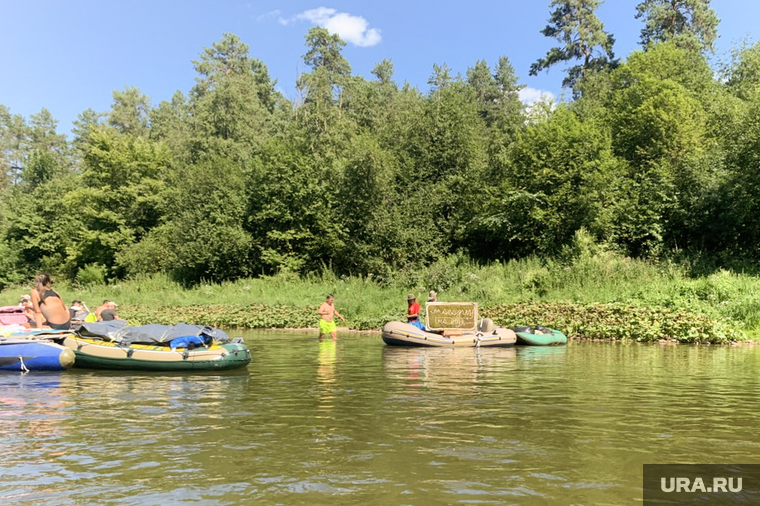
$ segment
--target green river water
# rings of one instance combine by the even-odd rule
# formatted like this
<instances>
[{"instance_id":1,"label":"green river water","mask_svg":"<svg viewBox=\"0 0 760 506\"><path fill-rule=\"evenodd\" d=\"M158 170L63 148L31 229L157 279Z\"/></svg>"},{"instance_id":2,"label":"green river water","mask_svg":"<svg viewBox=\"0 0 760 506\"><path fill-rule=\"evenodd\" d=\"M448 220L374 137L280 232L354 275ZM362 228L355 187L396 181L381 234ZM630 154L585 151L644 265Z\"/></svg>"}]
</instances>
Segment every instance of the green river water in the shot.
<instances>
[{"instance_id":1,"label":"green river water","mask_svg":"<svg viewBox=\"0 0 760 506\"><path fill-rule=\"evenodd\" d=\"M431 505L435 504L612 505L641 503L643 463L760 463L760 347L717 347L582 343L550 348L466 349L397 348L385 346L379 335L340 334L337 342L316 340L316 332L230 332L245 337L254 357L247 369L213 374L155 374L73 370L60 373L0 374L0 505L169 505L324 504Z\"/></svg>"}]
</instances>

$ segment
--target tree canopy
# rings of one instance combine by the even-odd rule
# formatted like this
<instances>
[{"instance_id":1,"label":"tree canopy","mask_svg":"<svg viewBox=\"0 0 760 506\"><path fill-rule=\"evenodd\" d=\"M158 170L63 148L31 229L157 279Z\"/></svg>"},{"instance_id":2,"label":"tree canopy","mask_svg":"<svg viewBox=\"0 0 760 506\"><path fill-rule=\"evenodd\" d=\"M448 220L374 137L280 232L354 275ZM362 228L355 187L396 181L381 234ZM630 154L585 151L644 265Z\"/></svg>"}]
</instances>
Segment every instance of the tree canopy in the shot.
<instances>
[{"instance_id":1,"label":"tree canopy","mask_svg":"<svg viewBox=\"0 0 760 506\"><path fill-rule=\"evenodd\" d=\"M196 85L156 105L135 86L114 92L110 111L84 110L74 122L71 141L57 132L57 122L45 108L27 120L0 105L0 287L27 279L42 268L73 280L95 265L109 280L161 271L183 282L218 281L282 272L305 274L329 268L339 274L371 275L382 282L401 270L410 273L447 255L467 255L485 263L535 255L547 258L562 254L578 234L619 253L648 259L686 250L723 258L734 255L756 259L760 230L754 220L760 205L758 170L760 58L756 44L737 47L732 60L716 72L705 57L715 39L717 23L707 1L646 1L639 3L644 48L619 61L612 54L613 39L595 14L599 0L555 0L545 35L561 42L529 69L532 74L564 61L571 64L565 81L576 93L563 103L523 103L519 75L506 54L493 63L479 58L460 74L443 62L433 63L428 90L397 84L391 59L379 61L368 80L353 73L340 38L317 26L306 34L303 61L308 71L298 77L299 98L292 103L283 97L265 66L237 36L226 33L191 62L197 72Z\"/></svg>"}]
</instances>

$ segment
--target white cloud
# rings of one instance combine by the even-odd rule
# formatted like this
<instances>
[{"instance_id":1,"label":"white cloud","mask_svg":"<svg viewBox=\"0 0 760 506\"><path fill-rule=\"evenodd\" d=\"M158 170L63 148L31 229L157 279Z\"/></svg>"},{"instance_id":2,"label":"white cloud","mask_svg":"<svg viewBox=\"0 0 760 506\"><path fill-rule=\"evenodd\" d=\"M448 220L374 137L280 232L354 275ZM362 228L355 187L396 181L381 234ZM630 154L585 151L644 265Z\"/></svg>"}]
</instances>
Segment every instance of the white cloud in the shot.
<instances>
[{"instance_id":1,"label":"white cloud","mask_svg":"<svg viewBox=\"0 0 760 506\"><path fill-rule=\"evenodd\" d=\"M530 104L537 101L549 101L553 102L556 101L554 95L550 92L529 87L525 87L519 91L519 96L522 101L527 104Z\"/></svg>"},{"instance_id":2,"label":"white cloud","mask_svg":"<svg viewBox=\"0 0 760 506\"><path fill-rule=\"evenodd\" d=\"M307 21L324 28L329 32L338 35L345 41L361 47L368 47L376 45L380 43L382 39L380 30L375 28L369 28L369 23L363 17L339 12L335 9L323 7L308 10L289 19L280 18L280 24L286 24L296 21Z\"/></svg>"},{"instance_id":3,"label":"white cloud","mask_svg":"<svg viewBox=\"0 0 760 506\"><path fill-rule=\"evenodd\" d=\"M256 20L260 22L271 18L278 17L282 14L280 10L274 10L258 16ZM250 3L249 6L250 8Z\"/></svg>"},{"instance_id":4,"label":"white cloud","mask_svg":"<svg viewBox=\"0 0 760 506\"><path fill-rule=\"evenodd\" d=\"M526 106L525 113L528 123L540 122L550 117L551 112L556 108L556 99L553 93L546 91L527 87L519 90L519 97Z\"/></svg>"}]
</instances>

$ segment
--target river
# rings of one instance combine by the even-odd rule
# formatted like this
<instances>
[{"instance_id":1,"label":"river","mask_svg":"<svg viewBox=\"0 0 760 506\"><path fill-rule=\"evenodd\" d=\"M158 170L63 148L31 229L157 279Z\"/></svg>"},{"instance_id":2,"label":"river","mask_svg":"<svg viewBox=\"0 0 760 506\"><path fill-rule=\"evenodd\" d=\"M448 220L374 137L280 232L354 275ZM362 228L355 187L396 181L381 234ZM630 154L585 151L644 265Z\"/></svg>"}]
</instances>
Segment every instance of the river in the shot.
<instances>
[{"instance_id":1,"label":"river","mask_svg":"<svg viewBox=\"0 0 760 506\"><path fill-rule=\"evenodd\" d=\"M641 501L643 463L758 463L760 456L760 347L723 347L582 343L550 348L464 349L393 348L384 345L378 334L340 334L337 342L316 340L316 332L231 332L245 337L254 357L247 369L223 373L159 374L75 370L58 373L0 374L0 505L121 505L372 504L383 505L492 504L537 505L545 504L616 505Z\"/></svg>"}]
</instances>

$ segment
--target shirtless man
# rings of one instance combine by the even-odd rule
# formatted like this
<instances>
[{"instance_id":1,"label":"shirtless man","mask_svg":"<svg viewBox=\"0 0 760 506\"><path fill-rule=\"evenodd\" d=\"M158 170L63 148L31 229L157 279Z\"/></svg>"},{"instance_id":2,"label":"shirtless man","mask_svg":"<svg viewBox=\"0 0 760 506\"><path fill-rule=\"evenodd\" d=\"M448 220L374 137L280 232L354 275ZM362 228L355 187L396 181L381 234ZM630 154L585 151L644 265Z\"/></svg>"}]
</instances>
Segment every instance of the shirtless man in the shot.
<instances>
[{"instance_id":1,"label":"shirtless man","mask_svg":"<svg viewBox=\"0 0 760 506\"><path fill-rule=\"evenodd\" d=\"M51 289L52 281L48 274L40 274L35 277L35 288L30 291L31 298L34 311L35 328L43 328L43 322L52 329L62 330L66 330L70 329L70 321L69 312L59 294Z\"/></svg>"},{"instance_id":2,"label":"shirtless man","mask_svg":"<svg viewBox=\"0 0 760 506\"><path fill-rule=\"evenodd\" d=\"M319 328L320 332L319 339L322 339L323 335L330 333L333 340L337 340L337 328L334 320L334 316L338 316L343 322L345 319L337 310L333 305L334 301L333 295L328 295L325 302L321 304L318 310L318 313L321 317L319 324Z\"/></svg>"},{"instance_id":3,"label":"shirtless man","mask_svg":"<svg viewBox=\"0 0 760 506\"><path fill-rule=\"evenodd\" d=\"M102 311L109 308L111 301L107 300L104 300L102 304L97 307L94 312L98 322L102 320L101 315Z\"/></svg>"}]
</instances>

